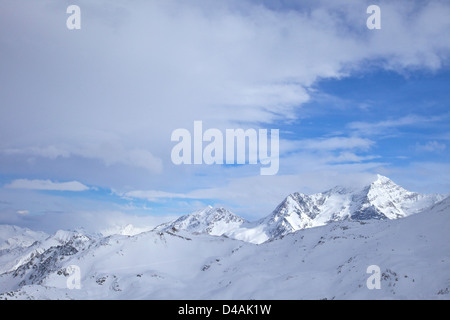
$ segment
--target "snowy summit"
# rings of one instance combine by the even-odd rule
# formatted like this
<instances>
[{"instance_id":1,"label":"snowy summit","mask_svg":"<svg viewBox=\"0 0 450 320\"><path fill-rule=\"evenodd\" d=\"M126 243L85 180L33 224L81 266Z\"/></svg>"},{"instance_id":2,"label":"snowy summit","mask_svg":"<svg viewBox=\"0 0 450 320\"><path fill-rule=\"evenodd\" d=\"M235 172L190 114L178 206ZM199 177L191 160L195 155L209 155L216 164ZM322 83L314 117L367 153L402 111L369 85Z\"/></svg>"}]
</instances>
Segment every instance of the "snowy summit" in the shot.
<instances>
[{"instance_id":1,"label":"snowy summit","mask_svg":"<svg viewBox=\"0 0 450 320\"><path fill-rule=\"evenodd\" d=\"M377 175L377 179L364 188L355 190L338 186L325 192L309 195L298 193L293 193L285 198L270 215L256 222L251 223L223 208L214 208L210 206L202 210L183 216L172 222L161 225L154 230L165 231L169 230L176 231L181 230L190 232L205 233L218 236L225 235L232 238L254 243L259 243L277 238L302 229L321 226L334 221L349 220L381 220L402 218L421 211L431 206L445 197L441 195L425 195L408 191L401 187L385 176Z\"/></svg>"}]
</instances>

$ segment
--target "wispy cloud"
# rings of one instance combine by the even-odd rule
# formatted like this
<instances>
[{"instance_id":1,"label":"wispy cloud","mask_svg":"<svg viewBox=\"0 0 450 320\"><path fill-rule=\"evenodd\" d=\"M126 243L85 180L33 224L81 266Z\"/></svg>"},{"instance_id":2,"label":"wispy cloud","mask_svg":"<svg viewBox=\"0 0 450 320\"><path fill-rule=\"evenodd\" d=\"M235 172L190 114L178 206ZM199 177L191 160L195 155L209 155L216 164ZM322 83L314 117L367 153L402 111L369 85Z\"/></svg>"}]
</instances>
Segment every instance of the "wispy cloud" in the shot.
<instances>
[{"instance_id":1,"label":"wispy cloud","mask_svg":"<svg viewBox=\"0 0 450 320\"><path fill-rule=\"evenodd\" d=\"M0 153L7 155L21 155L46 158L53 160L60 158L76 157L76 156L88 159L97 159L102 160L105 165L109 165L120 164L132 167L142 168L153 174L157 173L161 173L163 167L162 160L154 155L148 150L140 148L128 148L113 139L98 139L95 147L93 147L92 140L89 144L84 143L80 146L57 146L53 145L42 147L8 148L0 151Z\"/></svg>"},{"instance_id":2,"label":"wispy cloud","mask_svg":"<svg viewBox=\"0 0 450 320\"><path fill-rule=\"evenodd\" d=\"M352 137L333 137L331 138L327 138L309 139L303 140L296 142L297 146L301 149L306 149L320 151L348 150L354 149L367 150L371 148L376 142L366 138Z\"/></svg>"},{"instance_id":3,"label":"wispy cloud","mask_svg":"<svg viewBox=\"0 0 450 320\"><path fill-rule=\"evenodd\" d=\"M441 121L449 115L444 115L427 117L423 116L415 115L408 115L395 119L391 119L375 122L352 122L348 124L348 128L352 130L359 132L360 134L369 135L386 134L387 130L394 129L402 127L420 125L424 125L429 124L435 122Z\"/></svg>"},{"instance_id":4,"label":"wispy cloud","mask_svg":"<svg viewBox=\"0 0 450 320\"><path fill-rule=\"evenodd\" d=\"M419 144L421 143L416 144L416 149L417 151L434 152L438 152L443 151L447 148L446 144L442 143L440 143L437 141L430 141L424 144Z\"/></svg>"},{"instance_id":5,"label":"wispy cloud","mask_svg":"<svg viewBox=\"0 0 450 320\"><path fill-rule=\"evenodd\" d=\"M21 179L17 179L4 186L5 188L12 189L23 189L36 190L59 191L72 191L77 192L89 190L90 188L81 183L77 181L63 182L53 182L49 180L35 180Z\"/></svg>"},{"instance_id":6,"label":"wispy cloud","mask_svg":"<svg viewBox=\"0 0 450 320\"><path fill-rule=\"evenodd\" d=\"M172 198L183 199L190 198L188 195L180 193L173 193L155 190L135 190L123 193L119 193L117 194L125 199L144 199L151 202L157 201L160 199L168 198Z\"/></svg>"},{"instance_id":7,"label":"wispy cloud","mask_svg":"<svg viewBox=\"0 0 450 320\"><path fill-rule=\"evenodd\" d=\"M339 155L328 158L327 161L329 163L338 163L353 162L358 163L356 162L361 162L373 160L382 158L380 157L382 156L374 155L361 156L351 152L343 152L339 154Z\"/></svg>"},{"instance_id":8,"label":"wispy cloud","mask_svg":"<svg viewBox=\"0 0 450 320\"><path fill-rule=\"evenodd\" d=\"M52 159L56 159L60 157L65 158L69 157L71 154L69 151L63 148L54 146L55 145L50 145L45 147L36 147L16 148L12 148L0 150L3 154L8 155L22 155L37 156Z\"/></svg>"}]
</instances>

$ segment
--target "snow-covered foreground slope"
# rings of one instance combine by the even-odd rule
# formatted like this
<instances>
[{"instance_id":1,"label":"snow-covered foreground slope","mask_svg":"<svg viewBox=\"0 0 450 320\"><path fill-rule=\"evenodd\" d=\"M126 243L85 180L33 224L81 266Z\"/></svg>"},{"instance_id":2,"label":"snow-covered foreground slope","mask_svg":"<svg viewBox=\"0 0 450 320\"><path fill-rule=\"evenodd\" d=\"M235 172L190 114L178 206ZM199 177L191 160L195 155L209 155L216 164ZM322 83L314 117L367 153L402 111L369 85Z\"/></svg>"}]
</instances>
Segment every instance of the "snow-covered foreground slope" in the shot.
<instances>
[{"instance_id":1,"label":"snow-covered foreground slope","mask_svg":"<svg viewBox=\"0 0 450 320\"><path fill-rule=\"evenodd\" d=\"M204 235L199 235L193 238L184 237L170 233L148 232L133 236L126 236L116 235L81 243L68 242L63 245L52 247L12 272L5 273L0 276L0 292L6 292L18 290L13 296L25 298L65 298L70 297L82 299L89 298L149 298L154 297L170 299L179 296L180 290L194 295L199 294L194 287L187 287L205 266L220 257L229 254L240 245L239 241ZM70 265L75 265L80 268L82 290L67 290L67 281ZM9 293L2 297L10 297Z\"/></svg>"},{"instance_id":2,"label":"snow-covered foreground slope","mask_svg":"<svg viewBox=\"0 0 450 320\"><path fill-rule=\"evenodd\" d=\"M194 235L184 232L148 232L133 236L114 236L84 241L78 238L48 249L14 271L0 275L0 297L11 299L43 298L76 299L290 299L422 299L450 299L450 199L447 198L427 211L398 220L339 221L320 227L301 230L272 241L257 245L228 238L200 234ZM381 272L381 289L369 290L365 284L369 276L366 272L370 265L379 265ZM68 268L71 264L78 266L81 273L81 289L68 290L66 283L71 276Z\"/></svg>"}]
</instances>

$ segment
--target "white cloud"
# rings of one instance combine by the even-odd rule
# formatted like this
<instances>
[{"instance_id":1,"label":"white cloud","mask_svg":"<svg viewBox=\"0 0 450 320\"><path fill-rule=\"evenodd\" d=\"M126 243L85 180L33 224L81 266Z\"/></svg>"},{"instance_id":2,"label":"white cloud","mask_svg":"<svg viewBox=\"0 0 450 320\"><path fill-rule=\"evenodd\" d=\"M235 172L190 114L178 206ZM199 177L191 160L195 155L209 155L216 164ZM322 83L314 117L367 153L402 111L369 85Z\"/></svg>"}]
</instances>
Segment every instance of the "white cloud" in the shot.
<instances>
[{"instance_id":1,"label":"white cloud","mask_svg":"<svg viewBox=\"0 0 450 320\"><path fill-rule=\"evenodd\" d=\"M134 191L130 191L123 193L119 193L119 195L127 199L133 199L131 198L140 199L144 199L152 202L162 198L175 198L182 199L189 198L187 195L179 193L173 193L155 190L132 190Z\"/></svg>"},{"instance_id":2,"label":"white cloud","mask_svg":"<svg viewBox=\"0 0 450 320\"><path fill-rule=\"evenodd\" d=\"M446 144L440 143L436 141L430 141L425 144L416 144L416 148L418 151L433 152L438 152L443 151L447 148Z\"/></svg>"},{"instance_id":3,"label":"white cloud","mask_svg":"<svg viewBox=\"0 0 450 320\"><path fill-rule=\"evenodd\" d=\"M99 143L96 147L85 145L81 147L75 146L69 148L66 146L59 147L55 146L39 147L28 147L20 149L19 148L2 150L5 155L17 155L36 156L50 159L65 158L72 156L80 156L87 159L97 159L102 160L104 164L108 166L116 164L119 164L146 169L149 173L161 173L163 167L162 160L154 156L150 151L143 149L130 149L126 148L120 144L109 141L99 141Z\"/></svg>"},{"instance_id":4,"label":"white cloud","mask_svg":"<svg viewBox=\"0 0 450 320\"><path fill-rule=\"evenodd\" d=\"M8 148L26 150L51 157L77 155L100 158L107 161L111 154L105 155L95 151L108 139L105 135L114 136L124 148L110 150L120 163L142 167L141 155L130 161L121 154L135 150L145 151L157 158L162 158L167 150L166 138L173 129L189 124L195 119L210 120L215 127L232 121L266 123L295 117L297 108L309 99L307 90L316 80L344 76L352 70L364 69L364 62L373 59L390 61L388 68L395 66L433 69L444 61L450 47L445 37L449 30L447 19L450 6L442 2L427 5L415 13L414 22L408 18L409 2L383 2L383 29L374 33L365 29L365 1L347 1L337 4L324 1L312 6L310 11L276 11L245 1L236 9L233 1L219 3L203 1L189 2L175 1L153 2L143 1L110 3L105 1L82 3L84 28L78 33L79 37L71 37L63 27L59 29L60 11L33 1L8 2L0 12L13 12L18 20L2 19L0 31L13 30L12 39L36 37L34 42L11 42L9 49L10 59L4 59L5 74L25 74L30 77L6 80L0 120L0 133L10 136ZM41 72L25 72L31 68L22 62L23 52L33 52L33 66L39 63ZM57 51L37 45L44 42L60 44ZM31 94L17 98L9 93L25 90ZM33 16L21 14L24 6L29 6ZM54 94L47 95L48 88L54 88ZM432 29L427 18L433 17ZM84 48L83 55L78 54L79 48ZM45 74L37 80L37 74Z\"/></svg>"},{"instance_id":5,"label":"white cloud","mask_svg":"<svg viewBox=\"0 0 450 320\"><path fill-rule=\"evenodd\" d=\"M49 180L35 180L21 179L17 179L4 186L5 188L12 189L29 189L33 190L64 191L85 191L90 188L77 181L63 182L53 182Z\"/></svg>"},{"instance_id":6,"label":"white cloud","mask_svg":"<svg viewBox=\"0 0 450 320\"><path fill-rule=\"evenodd\" d=\"M434 122L440 121L444 119L447 115L440 116L436 116L428 117L416 115L409 115L397 119L393 119L385 120L377 122L352 122L348 124L348 128L356 131L362 134L385 134L389 129L393 129L401 127L417 125L425 125Z\"/></svg>"},{"instance_id":7,"label":"white cloud","mask_svg":"<svg viewBox=\"0 0 450 320\"><path fill-rule=\"evenodd\" d=\"M331 157L326 161L329 163L333 163L352 162L359 162L368 161L381 158L380 157L380 156L373 155L365 156L360 156L350 152L341 152L343 153L339 153L339 155L332 157Z\"/></svg>"},{"instance_id":8,"label":"white cloud","mask_svg":"<svg viewBox=\"0 0 450 320\"><path fill-rule=\"evenodd\" d=\"M371 148L375 143L375 142L369 139L356 137L334 137L330 138L308 139L296 142L299 149L307 149L317 151L349 150L354 149L367 150Z\"/></svg>"},{"instance_id":9,"label":"white cloud","mask_svg":"<svg viewBox=\"0 0 450 320\"><path fill-rule=\"evenodd\" d=\"M20 148L3 149L3 153L7 155L22 155L24 154L29 155L38 156L51 159L56 159L59 157L65 158L70 156L70 152L61 148L57 147L53 145L51 145L44 147L30 147L19 149Z\"/></svg>"}]
</instances>

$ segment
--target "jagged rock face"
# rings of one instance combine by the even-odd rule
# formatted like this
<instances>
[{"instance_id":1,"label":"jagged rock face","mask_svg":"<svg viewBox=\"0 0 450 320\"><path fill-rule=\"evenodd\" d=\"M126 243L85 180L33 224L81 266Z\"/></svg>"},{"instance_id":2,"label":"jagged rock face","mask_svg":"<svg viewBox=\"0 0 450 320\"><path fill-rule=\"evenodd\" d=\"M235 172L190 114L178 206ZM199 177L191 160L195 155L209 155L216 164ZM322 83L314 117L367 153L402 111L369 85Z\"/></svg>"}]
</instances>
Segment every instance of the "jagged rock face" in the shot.
<instances>
[{"instance_id":1,"label":"jagged rock face","mask_svg":"<svg viewBox=\"0 0 450 320\"><path fill-rule=\"evenodd\" d=\"M274 211L270 216L262 220L260 224L265 225L268 232L269 238L275 238L294 231L312 226L312 221L320 212L316 199L313 197L298 193L294 193L286 198Z\"/></svg>"},{"instance_id":2,"label":"jagged rock face","mask_svg":"<svg viewBox=\"0 0 450 320\"><path fill-rule=\"evenodd\" d=\"M369 206L364 208L363 208L353 213L352 212L351 219L354 220L374 220L372 219L379 220L384 220L388 218L374 206Z\"/></svg>"}]
</instances>

